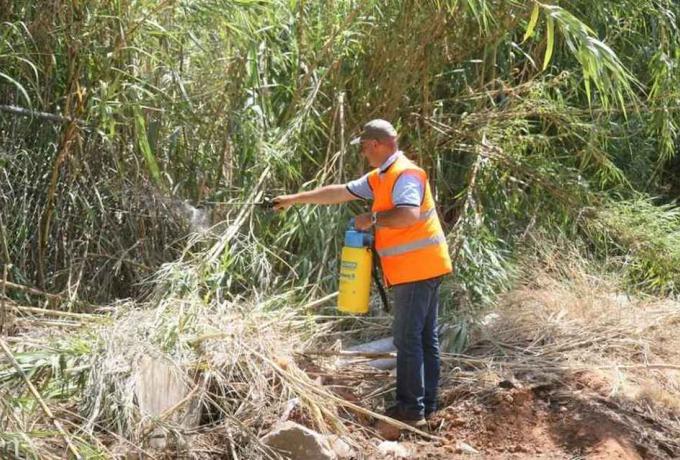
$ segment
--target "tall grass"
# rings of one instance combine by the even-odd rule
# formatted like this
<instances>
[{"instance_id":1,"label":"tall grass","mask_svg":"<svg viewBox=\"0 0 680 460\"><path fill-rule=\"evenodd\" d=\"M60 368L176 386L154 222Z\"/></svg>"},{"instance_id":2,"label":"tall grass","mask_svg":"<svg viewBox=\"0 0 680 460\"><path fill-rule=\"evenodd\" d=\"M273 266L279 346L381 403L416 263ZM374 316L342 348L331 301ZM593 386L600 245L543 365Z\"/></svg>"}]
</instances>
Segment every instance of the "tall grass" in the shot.
<instances>
[{"instance_id":1,"label":"tall grass","mask_svg":"<svg viewBox=\"0 0 680 460\"><path fill-rule=\"evenodd\" d=\"M469 0L441 2L240 2L59 2L53 12L38 3L12 2L2 12L0 102L37 113L28 117L4 110L0 120L1 206L4 254L13 281L96 302L141 294L140 283L164 263L180 256L194 216L208 215L196 229L222 221L241 224L226 237L212 261L217 284L239 292L257 286L319 285L323 290L332 289L338 240L350 211L308 208L276 218L255 207L222 204L353 178L367 167L345 143L363 121L378 116L392 119L401 130L403 147L430 172L448 229L454 229L483 136L492 146L474 193L477 210L489 226L489 250L497 256L512 249L513 239L538 218L564 227L602 189L654 190L674 150L678 116L674 66L678 61L677 5L672 2L599 1L595 8L572 0L558 6L534 2ZM458 283L467 284L465 263L487 274L495 271L466 250L461 251ZM648 41L658 42L658 51L650 55ZM486 280L470 290L485 290ZM478 241L473 232L460 236Z\"/></svg>"}]
</instances>

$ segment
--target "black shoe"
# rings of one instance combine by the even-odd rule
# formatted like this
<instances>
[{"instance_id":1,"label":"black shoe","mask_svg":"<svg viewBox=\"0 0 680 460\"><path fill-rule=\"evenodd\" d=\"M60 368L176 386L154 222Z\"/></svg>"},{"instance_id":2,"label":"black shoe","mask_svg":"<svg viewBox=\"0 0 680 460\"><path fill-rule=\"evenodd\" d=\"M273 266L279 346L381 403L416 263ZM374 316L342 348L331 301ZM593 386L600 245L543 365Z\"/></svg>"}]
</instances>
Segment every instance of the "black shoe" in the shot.
<instances>
[{"instance_id":1,"label":"black shoe","mask_svg":"<svg viewBox=\"0 0 680 460\"><path fill-rule=\"evenodd\" d=\"M425 411L424 409L425 419L429 420L430 419L437 413L438 409L438 407L441 407L441 403L439 401L435 401L434 404L428 404L426 401L425 406Z\"/></svg>"},{"instance_id":2,"label":"black shoe","mask_svg":"<svg viewBox=\"0 0 680 460\"><path fill-rule=\"evenodd\" d=\"M425 412L425 418L426 420L430 420L437 412L437 409L426 409Z\"/></svg>"},{"instance_id":3,"label":"black shoe","mask_svg":"<svg viewBox=\"0 0 680 460\"><path fill-rule=\"evenodd\" d=\"M386 411L385 415L389 417L411 426L417 428L424 427L427 423L425 419L422 415L410 413L404 410L399 406L393 406Z\"/></svg>"}]
</instances>

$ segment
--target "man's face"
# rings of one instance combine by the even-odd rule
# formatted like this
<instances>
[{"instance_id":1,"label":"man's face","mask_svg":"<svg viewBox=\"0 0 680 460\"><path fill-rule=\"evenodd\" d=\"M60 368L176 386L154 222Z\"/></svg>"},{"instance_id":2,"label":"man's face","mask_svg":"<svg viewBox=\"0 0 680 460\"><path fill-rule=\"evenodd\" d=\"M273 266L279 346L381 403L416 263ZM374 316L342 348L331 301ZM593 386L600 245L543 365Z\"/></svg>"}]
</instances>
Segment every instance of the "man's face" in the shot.
<instances>
[{"instance_id":1,"label":"man's face","mask_svg":"<svg viewBox=\"0 0 680 460\"><path fill-rule=\"evenodd\" d=\"M380 161L379 142L376 140L361 140L361 151L362 155L366 158L370 166L375 168L380 166L383 163Z\"/></svg>"}]
</instances>

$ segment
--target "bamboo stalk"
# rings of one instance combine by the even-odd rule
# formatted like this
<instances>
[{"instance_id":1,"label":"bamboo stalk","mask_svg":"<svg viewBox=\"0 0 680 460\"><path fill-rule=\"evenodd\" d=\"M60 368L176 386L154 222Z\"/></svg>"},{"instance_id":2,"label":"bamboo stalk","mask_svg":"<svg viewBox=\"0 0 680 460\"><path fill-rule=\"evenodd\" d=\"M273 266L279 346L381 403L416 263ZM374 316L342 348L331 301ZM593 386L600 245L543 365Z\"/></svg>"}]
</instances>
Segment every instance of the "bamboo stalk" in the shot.
<instances>
[{"instance_id":1,"label":"bamboo stalk","mask_svg":"<svg viewBox=\"0 0 680 460\"><path fill-rule=\"evenodd\" d=\"M631 369L629 370L636 369L663 369L680 370L680 365L674 365L662 363L656 364L646 364L636 365L600 366L596 368L603 369Z\"/></svg>"},{"instance_id":2,"label":"bamboo stalk","mask_svg":"<svg viewBox=\"0 0 680 460\"><path fill-rule=\"evenodd\" d=\"M2 218L2 214L0 212L0 242L2 245L2 254L4 257L4 264L10 264L10 256L7 238L6 229Z\"/></svg>"},{"instance_id":3,"label":"bamboo stalk","mask_svg":"<svg viewBox=\"0 0 680 460\"><path fill-rule=\"evenodd\" d=\"M22 318L16 318L16 323L22 323L28 325L37 325L53 327L79 327L83 325L83 323L77 322L63 322L47 320L36 319Z\"/></svg>"},{"instance_id":4,"label":"bamboo stalk","mask_svg":"<svg viewBox=\"0 0 680 460\"><path fill-rule=\"evenodd\" d=\"M2 292L0 296L0 335L3 331L6 320L6 304L5 306L6 292L7 279L8 265L3 263Z\"/></svg>"},{"instance_id":5,"label":"bamboo stalk","mask_svg":"<svg viewBox=\"0 0 680 460\"><path fill-rule=\"evenodd\" d=\"M340 350L338 351L321 351L309 352L311 351L301 353L308 356L336 356L353 357L376 358L396 358L396 352L366 352L346 350Z\"/></svg>"},{"instance_id":6,"label":"bamboo stalk","mask_svg":"<svg viewBox=\"0 0 680 460\"><path fill-rule=\"evenodd\" d=\"M15 289L20 291L29 293L31 294L44 296L56 300L65 300L63 296L56 294L49 293L32 287L6 281L4 284L11 289Z\"/></svg>"},{"instance_id":7,"label":"bamboo stalk","mask_svg":"<svg viewBox=\"0 0 680 460\"><path fill-rule=\"evenodd\" d=\"M311 309L318 307L330 300L336 298L339 294L339 292L335 292L321 298L308 303L302 307L302 310Z\"/></svg>"},{"instance_id":8,"label":"bamboo stalk","mask_svg":"<svg viewBox=\"0 0 680 460\"><path fill-rule=\"evenodd\" d=\"M37 280L39 287L44 288L45 282L44 274L45 268L45 259L47 250L52 218L54 211L55 201L61 168L65 164L71 153L73 143L78 137L79 127L75 118L66 124L63 130L51 169L49 184L46 191L45 205L39 221L38 230L37 259ZM84 110L89 95L82 92L78 81L81 68L81 61L79 57L79 46L76 42L68 47L68 53L72 58L68 60L68 75L67 94L64 106L64 112L68 114L82 114Z\"/></svg>"},{"instance_id":9,"label":"bamboo stalk","mask_svg":"<svg viewBox=\"0 0 680 460\"><path fill-rule=\"evenodd\" d=\"M34 118L38 118L57 123L67 123L74 122L81 125L86 125L85 121L76 119L71 117L65 116L44 112L32 110L12 105L0 105L0 111L13 114L19 116L24 116Z\"/></svg>"},{"instance_id":10,"label":"bamboo stalk","mask_svg":"<svg viewBox=\"0 0 680 460\"><path fill-rule=\"evenodd\" d=\"M80 320L93 320L102 319L101 316L84 313L77 313L46 309L34 307L15 305L11 305L10 308L17 311L31 313L53 316L77 319Z\"/></svg>"},{"instance_id":11,"label":"bamboo stalk","mask_svg":"<svg viewBox=\"0 0 680 460\"><path fill-rule=\"evenodd\" d=\"M594 365L572 366L551 366L530 364L525 362L515 364L507 362L503 363L497 362L495 366L515 370L523 370L536 370L539 366L542 371L551 371L556 372L573 371L590 370L594 369L605 370L619 370L654 369L661 369L680 370L680 365L675 365L662 363L654 364L626 365L618 365L598 366Z\"/></svg>"},{"instance_id":12,"label":"bamboo stalk","mask_svg":"<svg viewBox=\"0 0 680 460\"><path fill-rule=\"evenodd\" d=\"M70 438L60 423L46 404L35 387L28 378L10 350L7 346L4 340L0 337L0 346L12 365L23 379L30 391L45 413L51 420L56 429L59 431L66 443L68 448L74 456L78 459L82 458L78 451L73 444Z\"/></svg>"},{"instance_id":13,"label":"bamboo stalk","mask_svg":"<svg viewBox=\"0 0 680 460\"><path fill-rule=\"evenodd\" d=\"M345 96L345 92L340 92L338 96L339 116L340 138L340 144L339 161L338 170L340 184L344 182L344 162L346 154L345 131L345 119L344 114Z\"/></svg>"},{"instance_id":14,"label":"bamboo stalk","mask_svg":"<svg viewBox=\"0 0 680 460\"><path fill-rule=\"evenodd\" d=\"M38 259L37 270L38 285L42 288L45 283L44 275L45 265L45 259L49 236L52 215L54 211L54 198L56 194L60 170L62 165L66 160L70 151L71 144L76 135L77 129L77 125L73 122L69 122L64 130L55 159L52 165L51 175L46 195L46 203L40 219L40 223L38 227L38 240L37 255ZM67 107L70 101L67 97Z\"/></svg>"}]
</instances>

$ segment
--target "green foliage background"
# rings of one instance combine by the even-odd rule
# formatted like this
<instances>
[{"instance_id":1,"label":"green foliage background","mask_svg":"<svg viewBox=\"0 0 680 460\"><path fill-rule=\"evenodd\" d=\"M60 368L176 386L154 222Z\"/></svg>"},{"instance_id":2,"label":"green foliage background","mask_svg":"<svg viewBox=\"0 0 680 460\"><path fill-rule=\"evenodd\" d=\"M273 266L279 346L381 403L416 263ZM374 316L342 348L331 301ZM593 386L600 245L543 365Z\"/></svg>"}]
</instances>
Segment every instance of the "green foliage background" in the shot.
<instances>
[{"instance_id":1,"label":"green foliage background","mask_svg":"<svg viewBox=\"0 0 680 460\"><path fill-rule=\"evenodd\" d=\"M492 302L496 293L512 282L517 251L535 231L588 242L588 256L619 263L610 268L624 271L631 289L676 293L680 250L674 243L679 227L674 201L680 94L678 4L669 0L631 0L538 2L505 0L383 1L208 0L36 2L4 0L0 9L0 179L1 253L11 280L95 303L143 294L143 282L171 260L202 265L195 280L206 292L233 295L308 286L307 296L334 289L338 250L346 219L362 205L335 208L307 207L277 217L243 202L258 201L262 196L345 181L363 173L367 166L346 143L364 121L376 117L389 118L400 128L402 148L429 171L458 270L447 287L446 305L476 309ZM187 203L210 214L211 236L190 239L192 210ZM24 117L8 106L20 107L34 114ZM61 122L48 119L37 112L59 115Z\"/></svg>"}]
</instances>

